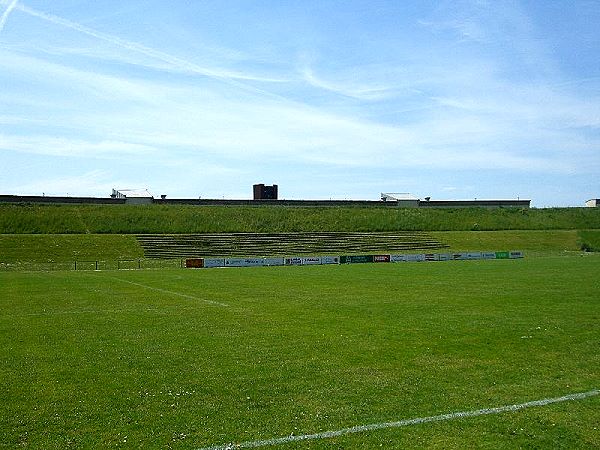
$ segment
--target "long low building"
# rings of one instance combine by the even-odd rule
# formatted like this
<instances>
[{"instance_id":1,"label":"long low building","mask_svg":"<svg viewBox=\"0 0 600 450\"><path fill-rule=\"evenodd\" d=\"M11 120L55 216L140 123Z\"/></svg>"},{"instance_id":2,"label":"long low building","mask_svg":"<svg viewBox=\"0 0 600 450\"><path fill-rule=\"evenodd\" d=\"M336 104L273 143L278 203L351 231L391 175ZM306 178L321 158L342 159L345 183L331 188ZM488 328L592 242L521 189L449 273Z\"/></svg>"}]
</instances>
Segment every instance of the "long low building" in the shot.
<instances>
[{"instance_id":1,"label":"long low building","mask_svg":"<svg viewBox=\"0 0 600 450\"><path fill-rule=\"evenodd\" d=\"M399 206L417 208L463 208L476 207L493 208L504 207L529 208L531 203L530 199L484 199L462 200L432 200L429 196L422 199L416 197L408 193L381 193L381 200L386 203L395 203Z\"/></svg>"},{"instance_id":2,"label":"long low building","mask_svg":"<svg viewBox=\"0 0 600 450\"><path fill-rule=\"evenodd\" d=\"M376 201L370 200L247 200L205 199L188 199L144 198L142 203L136 198L63 197L4 195L0 195L0 203L86 204L141 204L184 205L209 206L270 206L293 207L373 207L396 208L472 208L476 207L493 208L529 208L532 200L510 199L466 200L432 200L410 199L388 199Z\"/></svg>"},{"instance_id":3,"label":"long low building","mask_svg":"<svg viewBox=\"0 0 600 450\"><path fill-rule=\"evenodd\" d=\"M475 199L477 200L430 200L426 201L420 200L418 206L418 207L435 208L455 208L476 207L493 208L504 207L529 208L530 206L531 200L512 199L486 199L481 200Z\"/></svg>"}]
</instances>

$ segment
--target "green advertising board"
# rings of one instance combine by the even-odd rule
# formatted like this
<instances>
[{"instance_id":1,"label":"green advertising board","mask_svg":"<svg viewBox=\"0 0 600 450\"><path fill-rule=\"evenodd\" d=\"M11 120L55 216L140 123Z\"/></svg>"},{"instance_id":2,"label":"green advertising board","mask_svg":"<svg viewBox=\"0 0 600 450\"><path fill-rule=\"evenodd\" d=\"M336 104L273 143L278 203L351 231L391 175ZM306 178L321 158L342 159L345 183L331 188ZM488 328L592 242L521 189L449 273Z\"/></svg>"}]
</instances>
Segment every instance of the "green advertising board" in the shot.
<instances>
[{"instance_id":1,"label":"green advertising board","mask_svg":"<svg viewBox=\"0 0 600 450\"><path fill-rule=\"evenodd\" d=\"M496 257L496 259L509 259L509 252L505 251L501 251L503 252L497 252L495 253Z\"/></svg>"},{"instance_id":2,"label":"green advertising board","mask_svg":"<svg viewBox=\"0 0 600 450\"><path fill-rule=\"evenodd\" d=\"M353 263L371 263L375 260L373 255L352 255L350 256L341 256L340 259L340 263L342 264Z\"/></svg>"}]
</instances>

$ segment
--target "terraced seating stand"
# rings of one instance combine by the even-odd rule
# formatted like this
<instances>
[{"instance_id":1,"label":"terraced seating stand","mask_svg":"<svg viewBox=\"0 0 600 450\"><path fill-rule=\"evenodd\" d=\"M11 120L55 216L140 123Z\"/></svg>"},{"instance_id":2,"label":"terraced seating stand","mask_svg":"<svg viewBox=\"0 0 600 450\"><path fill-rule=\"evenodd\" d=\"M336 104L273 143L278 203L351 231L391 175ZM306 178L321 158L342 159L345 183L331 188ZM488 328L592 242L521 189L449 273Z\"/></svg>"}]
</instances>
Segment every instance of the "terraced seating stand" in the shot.
<instances>
[{"instance_id":1,"label":"terraced seating stand","mask_svg":"<svg viewBox=\"0 0 600 450\"><path fill-rule=\"evenodd\" d=\"M137 238L144 250L144 257L158 259L192 257L229 256L283 256L291 254L303 255L308 254L367 253L437 249L449 247L426 233L406 231L408 232L309 232L287 233L236 233L157 235L138 235Z\"/></svg>"}]
</instances>

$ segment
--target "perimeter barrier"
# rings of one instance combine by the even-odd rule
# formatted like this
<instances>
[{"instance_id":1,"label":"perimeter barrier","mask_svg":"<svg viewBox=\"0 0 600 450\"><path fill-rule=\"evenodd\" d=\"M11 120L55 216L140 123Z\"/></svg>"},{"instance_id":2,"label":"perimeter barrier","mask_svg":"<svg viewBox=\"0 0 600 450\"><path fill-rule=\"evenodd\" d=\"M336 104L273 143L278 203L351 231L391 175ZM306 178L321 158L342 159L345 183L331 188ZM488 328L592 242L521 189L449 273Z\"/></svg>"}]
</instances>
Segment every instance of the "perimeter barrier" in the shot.
<instances>
[{"instance_id":1,"label":"perimeter barrier","mask_svg":"<svg viewBox=\"0 0 600 450\"><path fill-rule=\"evenodd\" d=\"M205 258L187 258L185 267L192 268L240 267L283 266L300 266L334 264L388 263L470 260L513 259L519 259L524 257L524 253L520 251L505 251L493 252L482 252L437 253L415 254L395 254L361 255L321 256L293 256L282 258Z\"/></svg>"},{"instance_id":2,"label":"perimeter barrier","mask_svg":"<svg viewBox=\"0 0 600 450\"><path fill-rule=\"evenodd\" d=\"M91 271L114 270L131 270L181 268L211 268L244 267L295 266L305 266L347 264L421 262L430 262L464 260L521 259L525 254L521 251L489 251L487 252L431 253L417 254L334 255L318 256L260 257L211 258L136 259L106 260L79 260L68 262L28 262L0 263L0 271L37 271Z\"/></svg>"}]
</instances>

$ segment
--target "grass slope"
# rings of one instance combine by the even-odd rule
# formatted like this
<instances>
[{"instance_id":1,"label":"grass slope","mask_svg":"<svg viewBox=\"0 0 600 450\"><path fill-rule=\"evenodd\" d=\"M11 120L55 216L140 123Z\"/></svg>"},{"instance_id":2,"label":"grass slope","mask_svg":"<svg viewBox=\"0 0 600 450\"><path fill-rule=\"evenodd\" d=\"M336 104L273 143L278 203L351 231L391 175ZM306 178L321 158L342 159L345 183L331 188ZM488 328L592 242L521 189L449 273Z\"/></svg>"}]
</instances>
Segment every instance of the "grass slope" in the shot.
<instances>
[{"instance_id":1,"label":"grass slope","mask_svg":"<svg viewBox=\"0 0 600 450\"><path fill-rule=\"evenodd\" d=\"M600 271L600 258L593 255L585 257L416 264L397 264L189 271L109 272L0 273L0 375L4 383L0 395L0 440L4 445L51 449L76 448L189 448L299 434L524 402L599 388L599 284L590 282ZM600 446L597 424L599 397L516 412L351 435L324 441L286 445L280 448L473 448L591 448Z\"/></svg>"},{"instance_id":2,"label":"grass slope","mask_svg":"<svg viewBox=\"0 0 600 450\"><path fill-rule=\"evenodd\" d=\"M53 268L45 263L55 264L64 268L71 267L74 261L112 261L144 258L143 250L134 235L92 235L88 234L72 235L35 235L16 234L14 235L0 235L0 271L8 265L21 265L32 270L47 270ZM442 243L449 245L448 249L439 251L524 250L528 257L536 256L563 255L579 251L582 247L592 251L600 249L600 230L579 230L534 231L457 232L431 232L430 234Z\"/></svg>"},{"instance_id":3,"label":"grass slope","mask_svg":"<svg viewBox=\"0 0 600 450\"><path fill-rule=\"evenodd\" d=\"M525 230L600 229L600 208L518 209L514 208L500 209L469 208L459 209L361 208L226 207L173 206L157 205L135 206L127 205L0 205L0 234L85 234L145 234L240 232L347 231L416 231Z\"/></svg>"},{"instance_id":4,"label":"grass slope","mask_svg":"<svg viewBox=\"0 0 600 450\"><path fill-rule=\"evenodd\" d=\"M581 250L581 232L576 230L564 230L542 231L529 230L523 231L509 231L479 232L431 232L432 236L449 245L451 251L481 251L503 249L513 249L524 250L529 257L534 256L562 255Z\"/></svg>"},{"instance_id":5,"label":"grass slope","mask_svg":"<svg viewBox=\"0 0 600 450\"><path fill-rule=\"evenodd\" d=\"M593 252L600 252L600 230L581 230L578 234L578 246L583 250Z\"/></svg>"},{"instance_id":6,"label":"grass slope","mask_svg":"<svg viewBox=\"0 0 600 450\"><path fill-rule=\"evenodd\" d=\"M20 235L0 235L0 262L10 263L19 262L71 262L77 260L111 260L139 258L143 256L143 252L135 237L131 235L58 235L54 234L42 235Z\"/></svg>"}]
</instances>

